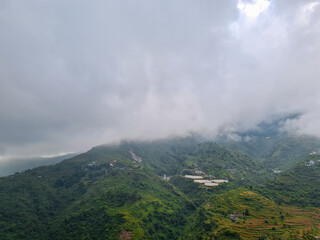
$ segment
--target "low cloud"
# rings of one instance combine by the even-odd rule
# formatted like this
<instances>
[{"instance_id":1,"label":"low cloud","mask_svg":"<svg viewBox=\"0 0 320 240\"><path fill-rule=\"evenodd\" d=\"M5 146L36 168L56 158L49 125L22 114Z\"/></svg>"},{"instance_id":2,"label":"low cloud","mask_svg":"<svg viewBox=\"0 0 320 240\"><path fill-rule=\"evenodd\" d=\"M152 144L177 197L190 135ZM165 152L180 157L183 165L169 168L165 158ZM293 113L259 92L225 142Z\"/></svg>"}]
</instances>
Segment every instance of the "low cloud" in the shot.
<instances>
[{"instance_id":1,"label":"low cloud","mask_svg":"<svg viewBox=\"0 0 320 240\"><path fill-rule=\"evenodd\" d=\"M191 131L214 135L223 128L232 126L233 130L244 130L254 128L262 121L268 121L291 113L302 113L301 117L288 123L288 128L304 133L320 136L320 130L317 123L320 113L320 82L317 78L320 74L320 1L279 0L273 2L255 18L250 17L238 8L239 1L179 1L172 2L139 0L135 1L89 1L83 0L57 1L41 0L19 1L3 0L0 9L0 27L2 34L0 41L0 156L20 156L43 155L86 150L94 145L128 139L152 139L175 135L184 135ZM244 4L258 1L240 1Z\"/></svg>"}]
</instances>

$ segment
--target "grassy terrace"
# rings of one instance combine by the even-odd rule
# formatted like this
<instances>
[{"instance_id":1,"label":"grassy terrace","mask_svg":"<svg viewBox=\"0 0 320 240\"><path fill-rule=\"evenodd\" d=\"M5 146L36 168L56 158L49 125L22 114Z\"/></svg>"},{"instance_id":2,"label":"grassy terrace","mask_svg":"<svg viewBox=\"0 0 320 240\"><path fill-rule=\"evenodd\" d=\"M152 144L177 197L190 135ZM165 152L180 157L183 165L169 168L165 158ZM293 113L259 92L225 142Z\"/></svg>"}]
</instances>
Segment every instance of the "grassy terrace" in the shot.
<instances>
[{"instance_id":1,"label":"grassy terrace","mask_svg":"<svg viewBox=\"0 0 320 240\"><path fill-rule=\"evenodd\" d=\"M271 237L278 239L301 239L306 236L305 232L315 235L319 233L320 227L320 208L303 208L288 206L278 206L275 202L264 197L245 188L240 188L227 193L218 195L213 197L200 208L195 216L190 219L188 229L184 239L196 239L196 236L200 234L209 239L213 237L218 237L218 239L243 239L267 239ZM241 214L244 216L231 221L229 215L235 213ZM201 227L197 224L193 222L199 222Z\"/></svg>"}]
</instances>

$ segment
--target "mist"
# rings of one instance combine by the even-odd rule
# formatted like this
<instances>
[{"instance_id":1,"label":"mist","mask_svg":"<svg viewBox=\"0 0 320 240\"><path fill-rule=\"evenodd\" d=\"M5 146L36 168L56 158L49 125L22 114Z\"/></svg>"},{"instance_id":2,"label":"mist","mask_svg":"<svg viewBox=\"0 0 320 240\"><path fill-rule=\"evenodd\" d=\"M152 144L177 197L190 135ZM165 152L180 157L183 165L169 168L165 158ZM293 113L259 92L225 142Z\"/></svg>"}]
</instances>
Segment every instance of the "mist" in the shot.
<instances>
[{"instance_id":1,"label":"mist","mask_svg":"<svg viewBox=\"0 0 320 240\"><path fill-rule=\"evenodd\" d=\"M320 137L320 128L318 122L320 115L320 1L299 0L205 1L179 0L175 1L119 0L102 1L74 0L65 1L33 0L22 1L2 0L0 4L0 158L39 156L84 151L98 144L119 142L123 139L154 139L172 136L184 136L191 132L214 135L224 128L228 128L232 131L243 131L257 127L259 123L292 114L300 114L298 118L288 120L283 127L287 130Z\"/></svg>"}]
</instances>

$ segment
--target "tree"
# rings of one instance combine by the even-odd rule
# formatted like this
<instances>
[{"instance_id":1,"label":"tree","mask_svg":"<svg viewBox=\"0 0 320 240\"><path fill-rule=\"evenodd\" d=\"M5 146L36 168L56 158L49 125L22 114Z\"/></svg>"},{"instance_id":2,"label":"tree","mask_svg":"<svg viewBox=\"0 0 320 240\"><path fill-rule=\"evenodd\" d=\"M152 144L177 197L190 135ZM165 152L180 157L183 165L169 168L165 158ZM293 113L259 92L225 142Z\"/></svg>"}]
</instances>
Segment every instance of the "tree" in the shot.
<instances>
[{"instance_id":1,"label":"tree","mask_svg":"<svg viewBox=\"0 0 320 240\"><path fill-rule=\"evenodd\" d=\"M247 207L244 214L245 216L249 216L250 214L249 210L248 209Z\"/></svg>"}]
</instances>

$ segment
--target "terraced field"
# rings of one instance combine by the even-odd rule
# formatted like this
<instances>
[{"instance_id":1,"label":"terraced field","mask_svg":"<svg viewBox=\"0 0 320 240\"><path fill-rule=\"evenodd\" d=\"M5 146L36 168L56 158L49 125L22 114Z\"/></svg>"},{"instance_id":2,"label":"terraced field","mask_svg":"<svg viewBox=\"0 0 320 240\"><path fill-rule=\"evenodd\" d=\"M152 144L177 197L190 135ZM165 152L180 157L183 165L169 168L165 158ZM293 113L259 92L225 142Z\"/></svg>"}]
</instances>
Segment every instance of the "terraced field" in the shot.
<instances>
[{"instance_id":1,"label":"terraced field","mask_svg":"<svg viewBox=\"0 0 320 240\"><path fill-rule=\"evenodd\" d=\"M202 222L205 230L201 234L209 239L215 237L218 239L245 239L249 240L254 239L307 239L306 235L314 236L318 234L320 230L320 208L303 208L288 206L279 206L274 202L258 194L244 188L240 188L214 197L205 203L192 220ZM192 230L197 228L191 222L187 233L185 239L196 239L196 233L193 235ZM237 214L243 216L236 219L231 219L229 214Z\"/></svg>"}]
</instances>

